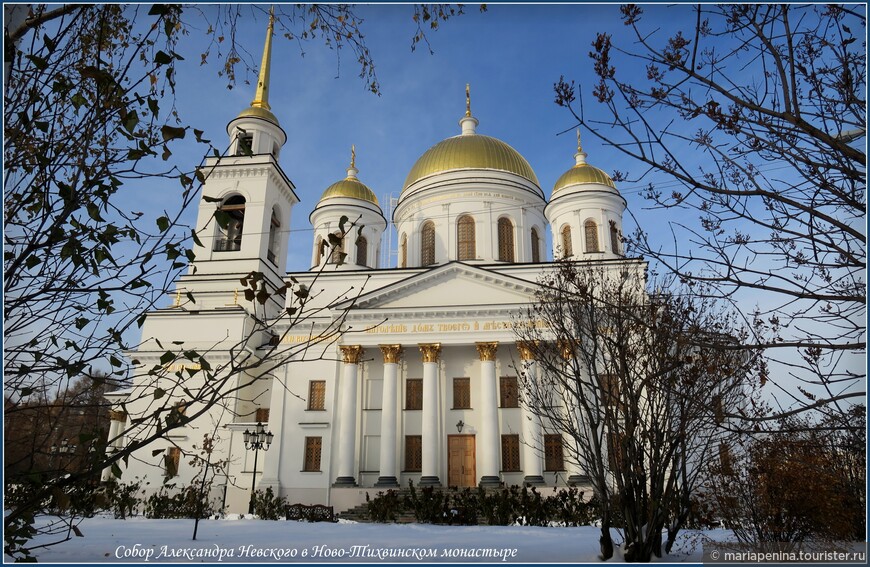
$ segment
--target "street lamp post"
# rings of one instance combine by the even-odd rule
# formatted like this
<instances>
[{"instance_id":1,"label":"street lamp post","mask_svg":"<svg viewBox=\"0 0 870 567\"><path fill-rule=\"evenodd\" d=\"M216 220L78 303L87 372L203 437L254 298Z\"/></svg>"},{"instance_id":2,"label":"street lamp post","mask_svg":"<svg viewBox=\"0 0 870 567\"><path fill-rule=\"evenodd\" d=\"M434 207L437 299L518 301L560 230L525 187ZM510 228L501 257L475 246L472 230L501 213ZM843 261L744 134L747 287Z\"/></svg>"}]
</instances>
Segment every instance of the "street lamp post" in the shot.
<instances>
[{"instance_id":1,"label":"street lamp post","mask_svg":"<svg viewBox=\"0 0 870 567\"><path fill-rule=\"evenodd\" d=\"M260 449L267 450L271 444L274 436L271 431L267 431L260 421L258 422L255 431L252 432L247 429L243 433L246 450L253 450L255 455L252 476L252 485L249 506L249 514L254 514L254 496L256 481L256 476L258 452Z\"/></svg>"},{"instance_id":2,"label":"street lamp post","mask_svg":"<svg viewBox=\"0 0 870 567\"><path fill-rule=\"evenodd\" d=\"M67 437L61 440L60 446L54 443L50 446L50 453L51 457L50 462L50 467L53 468L55 458L59 453L61 456L60 463L61 470L57 471L58 477L67 470L64 461L64 456L74 454L76 450L76 445L70 445Z\"/></svg>"}]
</instances>

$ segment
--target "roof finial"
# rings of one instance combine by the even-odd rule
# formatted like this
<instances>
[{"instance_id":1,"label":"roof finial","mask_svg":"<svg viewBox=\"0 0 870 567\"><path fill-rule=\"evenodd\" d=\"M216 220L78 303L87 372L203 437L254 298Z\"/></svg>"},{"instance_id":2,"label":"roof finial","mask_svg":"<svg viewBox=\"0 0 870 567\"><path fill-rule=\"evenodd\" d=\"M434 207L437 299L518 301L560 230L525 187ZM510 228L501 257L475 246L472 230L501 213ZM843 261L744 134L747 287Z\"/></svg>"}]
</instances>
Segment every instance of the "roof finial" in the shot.
<instances>
[{"instance_id":1,"label":"roof finial","mask_svg":"<svg viewBox=\"0 0 870 567\"><path fill-rule=\"evenodd\" d=\"M347 175L346 179L357 179L358 170L355 165L355 156L356 158L355 149L355 145L352 145L351 152L351 160L349 168L347 170Z\"/></svg>"},{"instance_id":2,"label":"roof finial","mask_svg":"<svg viewBox=\"0 0 870 567\"><path fill-rule=\"evenodd\" d=\"M583 151L581 143L581 137L580 128L578 127L576 131L577 135L577 153L574 154L575 160L575 167L587 164L586 163L586 158L587 154Z\"/></svg>"},{"instance_id":3,"label":"roof finial","mask_svg":"<svg viewBox=\"0 0 870 567\"><path fill-rule=\"evenodd\" d=\"M251 107L270 110L270 106L268 102L268 94L270 70L272 39L275 19L274 14L274 5L270 9L269 21L264 49L258 79L257 87L254 99L251 104Z\"/></svg>"},{"instance_id":4,"label":"roof finial","mask_svg":"<svg viewBox=\"0 0 870 567\"><path fill-rule=\"evenodd\" d=\"M470 97L470 84L466 83L466 110L465 115L466 117L470 117L472 116L471 112Z\"/></svg>"}]
</instances>

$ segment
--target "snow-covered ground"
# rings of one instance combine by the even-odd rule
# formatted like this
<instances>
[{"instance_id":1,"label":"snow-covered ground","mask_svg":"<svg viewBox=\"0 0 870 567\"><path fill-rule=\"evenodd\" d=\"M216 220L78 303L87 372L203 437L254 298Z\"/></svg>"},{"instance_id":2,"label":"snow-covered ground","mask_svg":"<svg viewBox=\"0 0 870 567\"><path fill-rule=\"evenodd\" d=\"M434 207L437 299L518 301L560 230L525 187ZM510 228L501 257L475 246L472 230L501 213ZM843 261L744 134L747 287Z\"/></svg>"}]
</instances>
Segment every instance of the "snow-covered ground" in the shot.
<instances>
[{"instance_id":1,"label":"snow-covered ground","mask_svg":"<svg viewBox=\"0 0 870 567\"><path fill-rule=\"evenodd\" d=\"M200 521L198 539L192 542L193 520L152 520L139 517L126 520L95 516L78 525L83 536L36 552L40 563L149 562L220 562L231 563L246 562L269 563L284 562L317 563L325 562L442 563L597 563L599 531L593 527L563 528L474 526L466 527L413 524L313 523L234 518ZM700 562L704 538L722 540L726 532L684 532L673 553L660 560L670 562ZM621 556L617 553L609 563L620 562Z\"/></svg>"}]
</instances>

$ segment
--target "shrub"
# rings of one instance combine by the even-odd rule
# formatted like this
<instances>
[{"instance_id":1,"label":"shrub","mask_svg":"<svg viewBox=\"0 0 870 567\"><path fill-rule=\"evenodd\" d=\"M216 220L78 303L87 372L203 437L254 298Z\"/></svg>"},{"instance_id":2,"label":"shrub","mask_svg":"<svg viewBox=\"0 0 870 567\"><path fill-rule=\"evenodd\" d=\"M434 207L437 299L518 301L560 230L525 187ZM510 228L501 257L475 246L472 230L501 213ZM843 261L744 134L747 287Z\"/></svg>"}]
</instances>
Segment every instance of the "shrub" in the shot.
<instances>
[{"instance_id":1,"label":"shrub","mask_svg":"<svg viewBox=\"0 0 870 567\"><path fill-rule=\"evenodd\" d=\"M275 497L271 487L267 487L266 491L256 491L254 494L254 514L261 519L268 520L277 520L285 518L285 513L288 502L284 497Z\"/></svg>"},{"instance_id":2,"label":"shrub","mask_svg":"<svg viewBox=\"0 0 870 567\"><path fill-rule=\"evenodd\" d=\"M145 505L145 516L154 519L167 519L196 518L200 505L198 487L191 484L177 491L174 484L162 485L159 491L147 498ZM215 513L217 506L207 499L202 503L201 520ZM204 493L209 494L208 489Z\"/></svg>"},{"instance_id":3,"label":"shrub","mask_svg":"<svg viewBox=\"0 0 870 567\"><path fill-rule=\"evenodd\" d=\"M380 491L374 499L370 499L368 492L366 493L367 511L370 519L379 523L397 522L398 515L403 512L403 503L397 491L389 490L385 493Z\"/></svg>"}]
</instances>

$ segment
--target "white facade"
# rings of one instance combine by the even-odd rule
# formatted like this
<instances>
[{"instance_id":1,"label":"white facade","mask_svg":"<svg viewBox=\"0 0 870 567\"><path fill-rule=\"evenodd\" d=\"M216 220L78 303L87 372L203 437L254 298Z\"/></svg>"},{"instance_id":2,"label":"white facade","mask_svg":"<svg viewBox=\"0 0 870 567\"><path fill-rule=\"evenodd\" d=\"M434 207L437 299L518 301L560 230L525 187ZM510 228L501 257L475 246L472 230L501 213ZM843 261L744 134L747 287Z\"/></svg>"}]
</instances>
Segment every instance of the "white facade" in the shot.
<instances>
[{"instance_id":1,"label":"white facade","mask_svg":"<svg viewBox=\"0 0 870 567\"><path fill-rule=\"evenodd\" d=\"M228 128L233 156L208 161L198 220L201 244L189 273L178 280L174 305L149 313L143 328L143 347L131 354L145 369L160 364L165 346L175 341L208 354L208 362L220 377L222 364L243 362L247 369L234 375L221 387L239 390L131 459L123 480L147 479L154 488L163 482L168 453L194 454L204 435L216 436L214 460L227 462L227 474L216 479L218 495L230 513L247 510L252 482L261 490L269 487L292 502L332 504L339 511L364 501L364 492L413 483L456 486L531 484L564 485L584 477L567 459L559 467L543 437L555 434L517 403L516 380L521 371L534 373L534 363L518 345L510 322L531 302L541 273L553 265L546 262L546 232L552 229L557 256L562 226L570 227L574 258L615 272L645 269L642 261L625 259L609 226L621 231L625 202L607 176L580 159L548 204L530 165L506 143L476 133L478 122L467 107L460 134L433 146L411 170L393 216L399 244L398 267L377 265L387 222L374 194L360 181L353 159L346 178L327 188L310 217L315 241L292 244L312 247L311 271L285 274L291 208L299 199L277 159L286 137L267 103L268 43L256 99ZM307 307L318 315L306 325L290 328L281 315L294 297L275 295L264 304L245 300L239 281L252 271L264 274L259 285L271 292L285 285L309 284L314 298ZM115 412L112 432L119 434L155 406L153 392L162 382L146 378L112 397L125 411ZM346 257L338 264L320 243L338 230L343 216L366 227L351 230L341 245ZM270 448L257 454L244 448L243 433L259 420L275 435ZM182 456L174 482L187 484L197 472ZM597 226L598 249L587 251L590 222ZM343 333L328 341L321 335L339 320ZM200 372L185 382L190 389L203 385ZM167 370L182 373L196 364L177 363ZM176 387L166 394L185 402L183 388ZM269 333L258 328L256 319L271 326ZM191 416L203 409L195 405L184 410ZM272 358L256 364L269 351Z\"/></svg>"}]
</instances>

